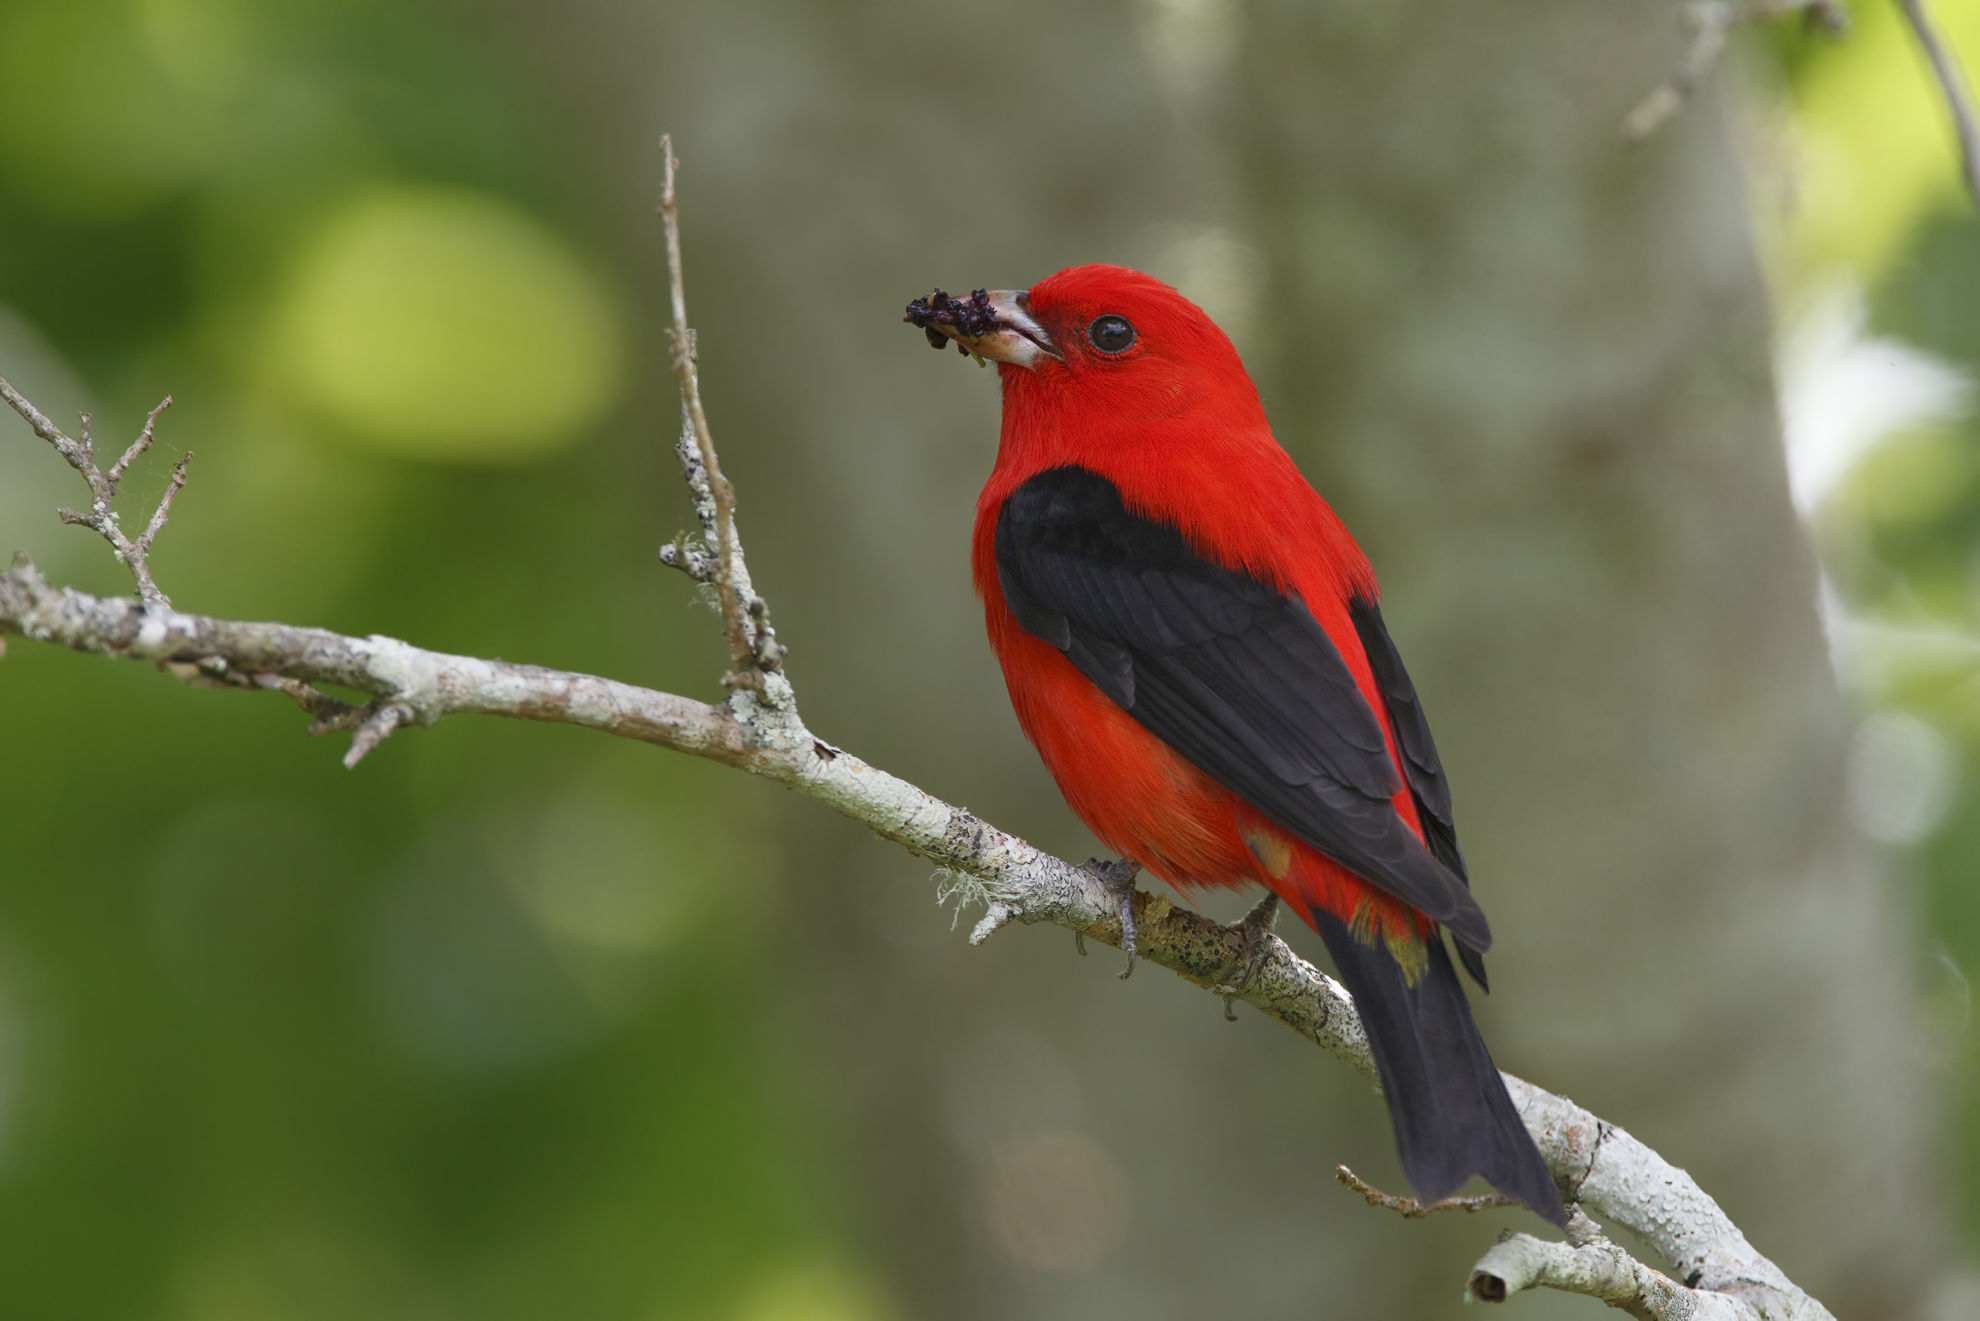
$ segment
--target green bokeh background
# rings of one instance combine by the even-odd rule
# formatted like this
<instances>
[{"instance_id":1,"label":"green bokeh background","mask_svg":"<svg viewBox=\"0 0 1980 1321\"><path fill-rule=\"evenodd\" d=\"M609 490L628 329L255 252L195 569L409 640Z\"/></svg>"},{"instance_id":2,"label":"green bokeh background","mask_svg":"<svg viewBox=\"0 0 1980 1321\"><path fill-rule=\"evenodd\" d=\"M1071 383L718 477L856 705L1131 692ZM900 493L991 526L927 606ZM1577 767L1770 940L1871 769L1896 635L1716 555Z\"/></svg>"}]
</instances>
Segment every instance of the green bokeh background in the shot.
<instances>
[{"instance_id":1,"label":"green bokeh background","mask_svg":"<svg viewBox=\"0 0 1980 1321\"><path fill-rule=\"evenodd\" d=\"M1107 257L1200 274L1207 299L1255 253L1186 240L1220 181L1200 123L1150 89L1158 65L1186 83L1191 59L1145 37L1151 12L1219 5L963 6L186 0L0 0L0 372L59 421L89 409L106 444L121 444L166 391L176 400L126 487L127 520L155 501L184 446L199 453L153 566L183 609L389 635L712 697L723 659L713 616L652 557L687 516L672 474L654 142L669 127L682 141L690 291L714 418L809 715L867 756L1066 850L1085 849L1005 723L980 754L923 737L948 709L1003 700L971 628L959 530L996 425L987 379L966 394L892 319L928 282L1008 284L1077 258ZM807 1012L850 1023L876 1008L817 978L834 932L818 894L924 882L917 865L730 772L573 730L463 720L398 736L352 774L280 699L180 688L154 672L12 640L0 672L0 1312L75 1318L706 1318L883 1321L1006 1287L921 1268L868 1204L947 1195L919 1155L886 1169L845 1133L952 1102L836 1060ZM1685 112L1752 137L1748 199L1782 323L1840 278L1862 288L1870 329L1970 370L1980 358L1980 233L1953 177L1941 114L1887 5L1864 5L1848 42L1778 31L1728 74L1738 94ZM1959 774L1980 748L1980 422L1972 408L1890 439L1853 468L1812 520L1836 592L1861 620L1898 629L1854 689L1869 709L1918 717L1941 736L1947 804L1916 844L1920 1010L1946 1018L1947 1174L1965 1247L1980 1241L1980 1103L1963 979L1980 965L1980 777ZM52 515L80 497L72 475L23 428L0 419L0 551L26 550L51 579L101 593L127 589L104 547ZM965 1007L922 1005L928 1037L1024 994L1024 954L969 953L933 908L884 936L917 960L972 960ZM1112 1315L1134 1299L1051 1284L1027 1314ZM821 340L872 341L852 380L807 362ZM1368 289L1403 237L1361 232L1327 240L1363 253ZM1052 105L999 139L1001 95ZM1980 18L1946 15L1968 58L1980 61ZM1381 6L1344 5L1343 27L1381 28Z\"/></svg>"}]
</instances>

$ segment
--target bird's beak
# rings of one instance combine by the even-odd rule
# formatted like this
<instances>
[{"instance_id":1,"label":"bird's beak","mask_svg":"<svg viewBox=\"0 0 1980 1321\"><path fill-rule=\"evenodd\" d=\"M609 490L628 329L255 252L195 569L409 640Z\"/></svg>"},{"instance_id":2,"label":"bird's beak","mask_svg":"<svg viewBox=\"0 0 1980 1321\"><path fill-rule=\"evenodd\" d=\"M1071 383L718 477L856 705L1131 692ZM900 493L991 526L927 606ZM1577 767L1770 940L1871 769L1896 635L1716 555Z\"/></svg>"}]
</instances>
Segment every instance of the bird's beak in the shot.
<instances>
[{"instance_id":1,"label":"bird's beak","mask_svg":"<svg viewBox=\"0 0 1980 1321\"><path fill-rule=\"evenodd\" d=\"M923 329L931 345L939 349L954 341L959 352L1035 370L1041 361L1062 359L1044 328L1030 315L1028 291L975 291L966 299L955 298L939 289L908 304L903 321Z\"/></svg>"}]
</instances>

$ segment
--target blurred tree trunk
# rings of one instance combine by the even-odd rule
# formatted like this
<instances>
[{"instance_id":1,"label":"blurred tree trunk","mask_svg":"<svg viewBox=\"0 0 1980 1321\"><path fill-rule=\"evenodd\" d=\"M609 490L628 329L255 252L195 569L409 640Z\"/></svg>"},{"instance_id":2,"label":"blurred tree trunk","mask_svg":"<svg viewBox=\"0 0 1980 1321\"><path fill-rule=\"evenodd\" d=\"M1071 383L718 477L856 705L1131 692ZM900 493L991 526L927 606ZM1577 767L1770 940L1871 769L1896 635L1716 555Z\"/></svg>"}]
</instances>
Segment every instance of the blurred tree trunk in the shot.
<instances>
[{"instance_id":1,"label":"blurred tree trunk","mask_svg":"<svg viewBox=\"0 0 1980 1321\"><path fill-rule=\"evenodd\" d=\"M1225 141L1241 160L1247 222L1271 265L1252 363L1286 441L1366 542L1452 771L1468 858L1500 939L1486 1035L1509 1066L1545 1078L1687 1165L1791 1275L1842 1315L1906 1315L1940 1247L1929 1156L1936 1142L1912 991L1912 898L1849 825L1842 772L1852 715L1835 687L1816 614L1815 568L1789 504L1770 371L1770 319L1724 115L1708 97L1642 150L1619 139L1621 114L1668 71L1677 28L1668 9L1528 3L1491 9L1422 0L1412 4L1254 5Z\"/></svg>"},{"instance_id":2,"label":"blurred tree trunk","mask_svg":"<svg viewBox=\"0 0 1980 1321\"><path fill-rule=\"evenodd\" d=\"M1365 542L1386 582L1388 615L1440 734L1476 884L1500 934L1484 1028L1502 1063L1621 1122L1698 1176L1762 1248L1839 1313L1901 1317L1938 1250L1932 1119L1909 991L1909 900L1848 827L1840 772L1850 719L1827 670L1809 557L1787 501L1769 370L1770 324L1726 127L1708 96L1644 149L1620 140L1619 119L1680 53L1674 8L1440 0L971 6L686 4L664 14L598 0L582 24L531 10L533 57L598 89L597 120L580 125L605 213L643 219L655 185L636 165L662 125L682 143L690 289L716 429L809 718L822 734L1069 857L1093 851L1014 730L966 582L967 514L997 434L993 382L889 326L915 292L1024 282L1079 260L1125 260L1177 280L1236 331L1285 443ZM1201 994L1153 971L1117 985L1111 956L1077 960L1059 933L1015 929L973 952L930 905L925 871L804 803L789 810L787 1039L814 1060L822 1222L890 1272L902 1317L1455 1316L1465 1269L1503 1218L1401 1223L1333 1187L1335 1162L1399 1186L1382 1104L1342 1068L1253 1016L1232 1027ZM1523 1315L1588 1315L1588 1300L1533 1298ZM651 231L628 223L627 261L655 259Z\"/></svg>"}]
</instances>

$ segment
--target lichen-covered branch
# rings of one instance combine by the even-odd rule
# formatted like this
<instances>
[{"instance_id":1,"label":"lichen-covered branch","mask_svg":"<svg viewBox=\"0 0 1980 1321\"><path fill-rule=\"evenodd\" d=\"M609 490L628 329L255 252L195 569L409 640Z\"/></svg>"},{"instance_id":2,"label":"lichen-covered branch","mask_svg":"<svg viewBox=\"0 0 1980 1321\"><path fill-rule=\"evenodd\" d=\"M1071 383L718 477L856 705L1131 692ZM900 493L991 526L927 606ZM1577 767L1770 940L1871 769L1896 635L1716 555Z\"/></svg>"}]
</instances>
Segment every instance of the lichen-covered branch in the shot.
<instances>
[{"instance_id":1,"label":"lichen-covered branch","mask_svg":"<svg viewBox=\"0 0 1980 1321\"><path fill-rule=\"evenodd\" d=\"M1739 1321L1833 1321L1831 1314L1750 1244L1743 1233L1690 1175L1623 1130L1566 1099L1509 1074L1503 1074L1511 1097L1570 1203L1634 1233L1659 1254L1687 1284L1636 1301L1645 1309L1632 1314L1668 1321L1694 1317L1735 1318ZM1606 1276L1545 1271L1508 1280L1507 1292L1541 1286L1588 1294L1622 1305L1596 1288L1611 1288ZM1599 1226L1580 1214L1570 1219L1570 1234L1625 1260L1628 1256L1599 1236ZM1480 1272L1492 1275L1490 1252L1473 1271L1473 1296ZM1585 1265L1593 1257L1576 1257Z\"/></svg>"},{"instance_id":2,"label":"lichen-covered branch","mask_svg":"<svg viewBox=\"0 0 1980 1321\"><path fill-rule=\"evenodd\" d=\"M1645 1321L1743 1321L1756 1315L1751 1307L1725 1294L1689 1289L1641 1263L1599 1233L1584 1215L1570 1221L1568 1242L1545 1241L1524 1233L1506 1236L1480 1259L1467 1285L1470 1299L1498 1303L1527 1288L1544 1287L1587 1295ZM1763 1311L1757 1314L1765 1318L1802 1316L1792 1310L1785 1312Z\"/></svg>"},{"instance_id":3,"label":"lichen-covered branch","mask_svg":"<svg viewBox=\"0 0 1980 1321\"><path fill-rule=\"evenodd\" d=\"M779 669L782 653L769 622L767 604L753 592L735 528L735 497L732 485L723 473L699 389L694 335L687 320L676 185L678 165L670 136L662 136L663 191L660 206L669 274L672 323L669 329L670 361L681 391L683 430L677 449L712 558L704 557L698 571L689 563L682 543L675 543L676 559L663 547L660 559L714 586L733 668L724 677L725 687L749 687L774 703L780 695L764 678Z\"/></svg>"}]
</instances>

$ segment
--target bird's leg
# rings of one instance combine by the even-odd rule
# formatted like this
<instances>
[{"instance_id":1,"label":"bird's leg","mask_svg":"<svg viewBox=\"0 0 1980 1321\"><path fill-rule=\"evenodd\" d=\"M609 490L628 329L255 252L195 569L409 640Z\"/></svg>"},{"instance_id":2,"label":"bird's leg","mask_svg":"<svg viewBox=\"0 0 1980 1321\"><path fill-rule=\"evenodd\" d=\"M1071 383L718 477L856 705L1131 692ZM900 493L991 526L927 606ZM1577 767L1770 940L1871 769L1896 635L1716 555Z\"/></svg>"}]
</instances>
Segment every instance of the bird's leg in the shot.
<instances>
[{"instance_id":1,"label":"bird's leg","mask_svg":"<svg viewBox=\"0 0 1980 1321\"><path fill-rule=\"evenodd\" d=\"M1271 951L1270 937L1273 932L1280 906L1279 894L1268 890L1265 896L1238 922L1231 925L1242 936L1238 981L1223 989L1224 1008L1227 1021L1237 1021L1233 1006L1234 1000L1246 990L1261 970Z\"/></svg>"},{"instance_id":2,"label":"bird's leg","mask_svg":"<svg viewBox=\"0 0 1980 1321\"><path fill-rule=\"evenodd\" d=\"M1131 858L1103 862L1097 858L1089 858L1081 868L1095 876L1115 899L1122 930L1122 948L1126 956L1126 966L1119 976L1123 980L1131 976L1136 957L1136 931L1133 907L1135 880L1142 866Z\"/></svg>"}]
</instances>

